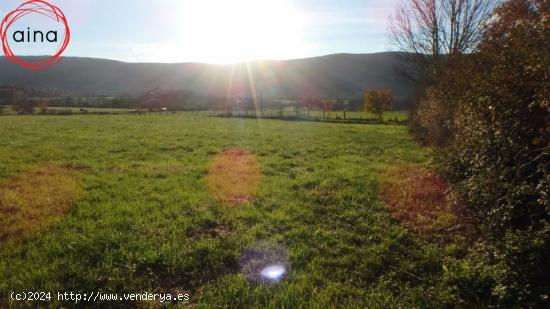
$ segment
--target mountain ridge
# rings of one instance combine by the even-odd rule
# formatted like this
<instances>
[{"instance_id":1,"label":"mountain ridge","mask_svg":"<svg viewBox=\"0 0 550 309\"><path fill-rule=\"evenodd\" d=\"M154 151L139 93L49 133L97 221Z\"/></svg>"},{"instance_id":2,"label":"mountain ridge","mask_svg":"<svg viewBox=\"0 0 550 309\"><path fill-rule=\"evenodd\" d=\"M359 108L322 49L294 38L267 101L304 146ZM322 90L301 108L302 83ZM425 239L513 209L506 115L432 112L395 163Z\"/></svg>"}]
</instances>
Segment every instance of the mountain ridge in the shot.
<instances>
[{"instance_id":1,"label":"mountain ridge","mask_svg":"<svg viewBox=\"0 0 550 309\"><path fill-rule=\"evenodd\" d=\"M142 93L152 89L190 90L198 94L213 96L241 96L261 93L267 96L282 98L317 97L342 97L359 96L367 89L389 88L399 97L409 97L414 93L411 87L397 78L394 73L394 69L397 64L396 51L370 54L357 54L343 53L305 58L285 60L262 60L224 65L193 62L171 63L135 63L106 59L86 57L64 57L60 63L44 71L30 71L8 62L5 57L0 57L0 84L31 87L58 91L74 95L117 95ZM21 57L28 62L40 57Z\"/></svg>"}]
</instances>

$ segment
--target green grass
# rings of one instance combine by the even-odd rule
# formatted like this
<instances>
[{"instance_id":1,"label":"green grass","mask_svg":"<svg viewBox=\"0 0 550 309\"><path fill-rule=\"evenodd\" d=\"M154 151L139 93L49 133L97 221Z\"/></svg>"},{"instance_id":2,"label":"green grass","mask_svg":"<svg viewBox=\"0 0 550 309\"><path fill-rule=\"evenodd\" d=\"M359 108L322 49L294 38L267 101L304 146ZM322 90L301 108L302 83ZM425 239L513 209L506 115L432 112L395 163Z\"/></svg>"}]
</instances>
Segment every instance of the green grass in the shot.
<instances>
[{"instance_id":1,"label":"green grass","mask_svg":"<svg viewBox=\"0 0 550 309\"><path fill-rule=\"evenodd\" d=\"M11 291L144 292L182 290L191 293L191 303L199 307L314 308L348 307L353 308L441 307L457 305L456 286L445 280L443 264L461 252L459 248L426 241L402 228L388 213L380 201L378 190L380 176L392 166L402 163L426 164L430 159L430 152L415 145L404 126L380 125L360 125L201 117L177 114L168 116L6 116L0 118L0 185L16 175L50 164L79 166L83 192L74 205L62 219L23 241L0 244L0 305L9 304L8 295ZM206 178L210 161L218 153L227 148L246 148L255 155L261 167L262 180L256 198L246 205L232 206L218 202L208 191ZM291 266L289 274L279 286L271 286L249 283L241 273L238 264L240 255L247 247L264 242L278 244L287 250ZM135 303L89 303L88 306L106 307L135 306Z\"/></svg>"}]
</instances>

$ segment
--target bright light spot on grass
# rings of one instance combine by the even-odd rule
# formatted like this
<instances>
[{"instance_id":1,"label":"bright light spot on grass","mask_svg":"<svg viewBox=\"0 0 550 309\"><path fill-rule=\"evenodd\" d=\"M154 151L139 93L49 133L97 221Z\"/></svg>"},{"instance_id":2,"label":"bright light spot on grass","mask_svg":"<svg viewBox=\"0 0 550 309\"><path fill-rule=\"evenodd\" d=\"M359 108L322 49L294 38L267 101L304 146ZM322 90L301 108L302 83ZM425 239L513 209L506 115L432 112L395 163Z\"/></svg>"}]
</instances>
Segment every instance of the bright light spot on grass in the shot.
<instances>
[{"instance_id":1,"label":"bright light spot on grass","mask_svg":"<svg viewBox=\"0 0 550 309\"><path fill-rule=\"evenodd\" d=\"M272 281L278 281L283 278L283 277L286 273L286 268L282 265L272 265L266 267L261 271L261 275L265 278Z\"/></svg>"}]
</instances>

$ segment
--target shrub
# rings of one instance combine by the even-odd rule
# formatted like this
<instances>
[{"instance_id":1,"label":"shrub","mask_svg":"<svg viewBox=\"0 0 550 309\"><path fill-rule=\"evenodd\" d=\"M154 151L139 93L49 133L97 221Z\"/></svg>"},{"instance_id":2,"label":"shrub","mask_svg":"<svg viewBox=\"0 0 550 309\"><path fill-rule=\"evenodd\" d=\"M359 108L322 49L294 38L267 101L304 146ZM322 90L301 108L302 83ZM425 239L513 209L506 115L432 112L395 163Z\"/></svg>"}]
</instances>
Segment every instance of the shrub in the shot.
<instances>
[{"instance_id":1,"label":"shrub","mask_svg":"<svg viewBox=\"0 0 550 309\"><path fill-rule=\"evenodd\" d=\"M383 120L383 113L392 109L394 98L392 92L389 90L374 90L370 91L367 91L364 96L364 112L370 112L378 116L381 123Z\"/></svg>"},{"instance_id":2,"label":"shrub","mask_svg":"<svg viewBox=\"0 0 550 309\"><path fill-rule=\"evenodd\" d=\"M446 137L445 147L440 150L438 158L443 172L456 186L465 202L476 212L482 224L482 230L485 237L472 259L480 263L479 276L491 275L493 281L491 292L496 303L503 306L543 306L550 297L550 207L549 199L550 189L549 161L550 157L550 94L549 90L550 44L550 2L539 0L509 0L502 5L485 33L478 51L466 60L461 69L450 70L446 77L439 83L419 110L420 122L428 137L437 143L441 135L432 136L433 132L452 129L451 136ZM451 106L448 113L439 118L439 111L430 109L432 105ZM436 104L440 98L453 104ZM423 119L436 119L433 123L425 123ZM449 119L452 123L445 123L440 119ZM425 117L432 112L434 117Z\"/></svg>"},{"instance_id":3,"label":"shrub","mask_svg":"<svg viewBox=\"0 0 550 309\"><path fill-rule=\"evenodd\" d=\"M445 145L449 140L453 132L452 123L453 108L448 102L447 94L443 92L439 87L432 87L426 91L426 97L421 100L415 112L414 125L417 125L416 133L420 134L420 137L431 144L441 146Z\"/></svg>"}]
</instances>

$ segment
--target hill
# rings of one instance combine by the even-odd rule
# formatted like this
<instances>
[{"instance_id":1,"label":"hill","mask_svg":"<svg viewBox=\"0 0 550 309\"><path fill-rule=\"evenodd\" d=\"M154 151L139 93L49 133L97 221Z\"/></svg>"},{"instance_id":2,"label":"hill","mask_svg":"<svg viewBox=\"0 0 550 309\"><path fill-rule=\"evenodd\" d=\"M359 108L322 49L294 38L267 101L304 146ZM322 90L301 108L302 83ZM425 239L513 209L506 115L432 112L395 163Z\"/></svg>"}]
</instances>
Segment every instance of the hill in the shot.
<instances>
[{"instance_id":1,"label":"hill","mask_svg":"<svg viewBox=\"0 0 550 309\"><path fill-rule=\"evenodd\" d=\"M45 71L30 71L9 63L4 57L0 58L0 84L21 86L60 91L70 94L111 95L138 93L157 88L164 89L192 90L196 93L215 96L236 95L249 95L254 91L269 96L291 98L312 96L331 97L360 95L365 89L391 88L398 97L411 96L412 90L394 76L394 68L396 61L396 53L378 53L376 54L336 54L311 58L281 61L262 60L231 65L216 65L197 63L178 63L174 64L156 63L128 63L103 59L67 57L59 64ZM33 60L33 56L26 59Z\"/></svg>"}]
</instances>

